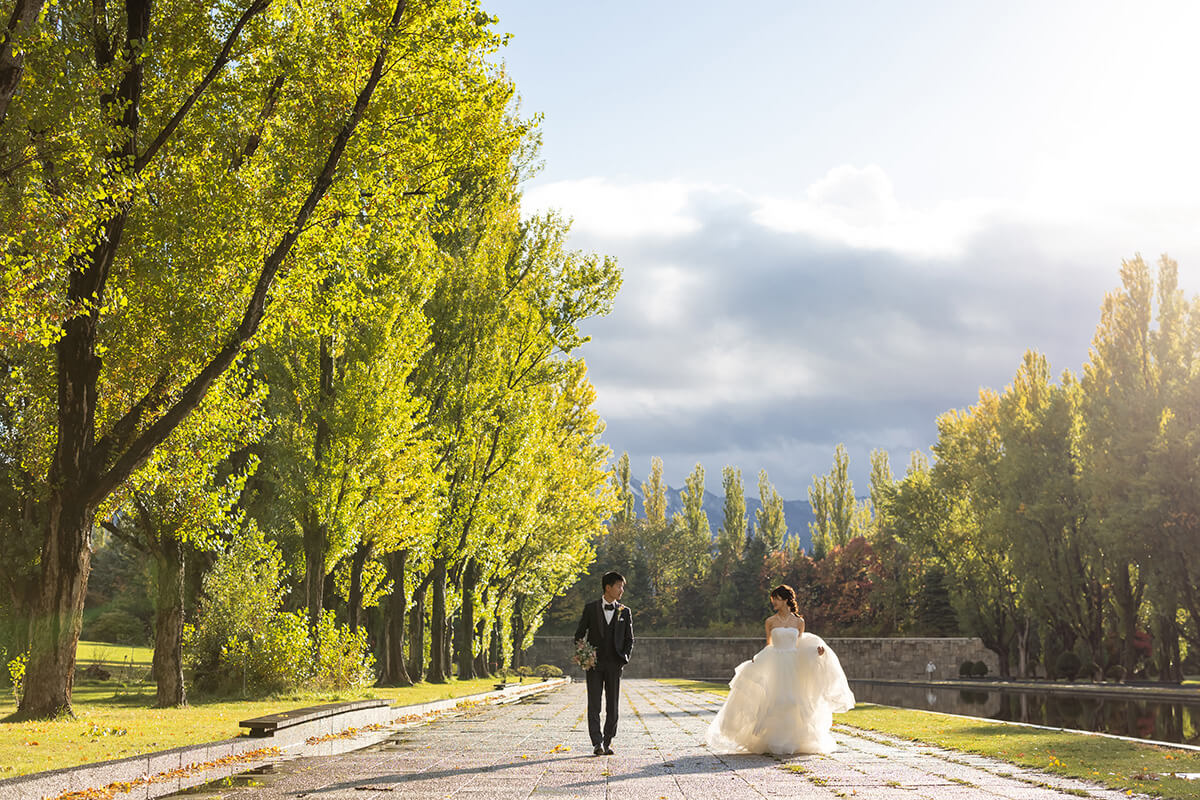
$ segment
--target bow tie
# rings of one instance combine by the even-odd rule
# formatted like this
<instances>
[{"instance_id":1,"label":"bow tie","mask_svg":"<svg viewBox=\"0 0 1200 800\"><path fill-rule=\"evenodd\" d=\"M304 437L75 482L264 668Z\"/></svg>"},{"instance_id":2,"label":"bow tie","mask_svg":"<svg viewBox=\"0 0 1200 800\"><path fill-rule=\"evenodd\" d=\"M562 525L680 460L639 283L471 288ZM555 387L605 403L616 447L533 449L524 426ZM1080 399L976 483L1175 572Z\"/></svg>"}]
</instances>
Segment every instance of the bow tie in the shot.
<instances>
[{"instance_id":1,"label":"bow tie","mask_svg":"<svg viewBox=\"0 0 1200 800\"><path fill-rule=\"evenodd\" d=\"M603 607L605 611L611 610L615 610L617 605L613 604L606 604Z\"/></svg>"}]
</instances>

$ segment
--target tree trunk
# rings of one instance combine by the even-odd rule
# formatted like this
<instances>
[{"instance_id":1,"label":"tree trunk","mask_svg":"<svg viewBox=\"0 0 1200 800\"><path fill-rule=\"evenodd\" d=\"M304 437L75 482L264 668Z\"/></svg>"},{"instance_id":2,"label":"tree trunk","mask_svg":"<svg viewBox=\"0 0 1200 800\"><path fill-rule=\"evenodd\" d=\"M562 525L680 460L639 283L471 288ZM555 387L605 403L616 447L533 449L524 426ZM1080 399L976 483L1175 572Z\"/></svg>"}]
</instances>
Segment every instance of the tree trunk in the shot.
<instances>
[{"instance_id":1,"label":"tree trunk","mask_svg":"<svg viewBox=\"0 0 1200 800\"><path fill-rule=\"evenodd\" d=\"M306 616L310 629L315 635L323 607L324 573L324 563L327 537L325 527L319 524L307 524L303 530L303 539L305 558L305 574L304 579Z\"/></svg>"},{"instance_id":2,"label":"tree trunk","mask_svg":"<svg viewBox=\"0 0 1200 800\"><path fill-rule=\"evenodd\" d=\"M1173 613L1160 613L1157 629L1157 640L1159 681L1164 683L1173 682L1176 671L1175 655L1178 645L1177 625Z\"/></svg>"},{"instance_id":3,"label":"tree trunk","mask_svg":"<svg viewBox=\"0 0 1200 800\"><path fill-rule=\"evenodd\" d=\"M512 657L513 667L518 668L524 665L523 641L525 636L525 629L522 611L523 601L519 595L514 604L512 619L513 653Z\"/></svg>"},{"instance_id":4,"label":"tree trunk","mask_svg":"<svg viewBox=\"0 0 1200 800\"><path fill-rule=\"evenodd\" d=\"M327 525L321 520L316 497L309 497L311 505L303 532L306 565L305 582L308 623L316 641L316 633L322 609L325 574L324 567L328 534ZM313 453L314 484L320 486L327 474L326 461L331 433L328 418L333 398L334 369L332 335L322 334L319 344L319 387Z\"/></svg>"},{"instance_id":5,"label":"tree trunk","mask_svg":"<svg viewBox=\"0 0 1200 800\"><path fill-rule=\"evenodd\" d=\"M473 663L475 676L481 678L488 678L493 676L488 667L487 660L487 651L481 651L478 655L474 657Z\"/></svg>"},{"instance_id":6,"label":"tree trunk","mask_svg":"<svg viewBox=\"0 0 1200 800\"><path fill-rule=\"evenodd\" d=\"M475 625L475 585L478 580L479 567L475 558L470 557L463 572L461 591L462 604L459 623L459 640L458 679L463 680L473 679L476 675L474 655ZM487 674L485 669L481 674Z\"/></svg>"},{"instance_id":7,"label":"tree trunk","mask_svg":"<svg viewBox=\"0 0 1200 800\"><path fill-rule=\"evenodd\" d=\"M490 663L496 665L496 669L504 669L502 654L502 642L503 628L500 622L499 614L492 623L492 634L489 641Z\"/></svg>"},{"instance_id":8,"label":"tree trunk","mask_svg":"<svg viewBox=\"0 0 1200 800\"><path fill-rule=\"evenodd\" d=\"M477 677L491 677L493 673L488 662L491 655L489 638L485 633L487 628L486 620L482 619L475 625L475 645L478 649L478 654L474 659L474 670Z\"/></svg>"},{"instance_id":9,"label":"tree trunk","mask_svg":"<svg viewBox=\"0 0 1200 800\"><path fill-rule=\"evenodd\" d=\"M981 636L984 646L998 655L998 669L1000 677L1011 677L1010 657L1012 644L1010 638L1005 638L1005 630L1007 626L1004 618L1000 618L994 626L994 632Z\"/></svg>"},{"instance_id":10,"label":"tree trunk","mask_svg":"<svg viewBox=\"0 0 1200 800\"><path fill-rule=\"evenodd\" d=\"M410 623L408 641L409 658L407 668L410 679L415 683L424 680L425 676L425 597L426 589L423 582L416 587L413 597L413 606L410 612Z\"/></svg>"},{"instance_id":11,"label":"tree trunk","mask_svg":"<svg viewBox=\"0 0 1200 800\"><path fill-rule=\"evenodd\" d=\"M382 684L394 686L409 686L413 683L405 664L404 655L405 621L407 601L405 587L405 573L408 550L404 549L388 554L388 570L394 589L388 598L387 613L384 617L385 664Z\"/></svg>"},{"instance_id":12,"label":"tree trunk","mask_svg":"<svg viewBox=\"0 0 1200 800\"><path fill-rule=\"evenodd\" d=\"M431 580L432 600L430 627L430 657L429 672L427 678L430 682L443 683L449 679L449 665L445 657L447 641L446 630L446 571L447 565L445 557L436 557L434 561Z\"/></svg>"},{"instance_id":13,"label":"tree trunk","mask_svg":"<svg viewBox=\"0 0 1200 800\"><path fill-rule=\"evenodd\" d=\"M371 543L360 540L352 556L348 606L348 619L351 630L357 632L361 624L362 604L362 577L365 565L371 551ZM401 595L403 591L401 586Z\"/></svg>"},{"instance_id":14,"label":"tree trunk","mask_svg":"<svg viewBox=\"0 0 1200 800\"><path fill-rule=\"evenodd\" d=\"M1031 628L1031 620L1027 617L1023 624L1018 628L1017 637L1018 659L1018 677L1029 677L1028 651Z\"/></svg>"},{"instance_id":15,"label":"tree trunk","mask_svg":"<svg viewBox=\"0 0 1200 800\"><path fill-rule=\"evenodd\" d=\"M1114 586L1113 595L1117 605L1122 647L1121 663L1127 675L1132 675L1137 658L1133 645L1141 596L1141 587L1135 587L1130 577L1128 565L1120 565L1116 571L1117 579Z\"/></svg>"},{"instance_id":16,"label":"tree trunk","mask_svg":"<svg viewBox=\"0 0 1200 800\"><path fill-rule=\"evenodd\" d=\"M55 489L48 503L47 525L42 552L42 569L34 611L29 623L30 649L23 694L18 711L18 718L46 718L72 714L71 702L77 645L81 628L88 573L90 569L90 536L95 507L79 498L78 493Z\"/></svg>"},{"instance_id":17,"label":"tree trunk","mask_svg":"<svg viewBox=\"0 0 1200 800\"><path fill-rule=\"evenodd\" d=\"M156 549L158 581L155 628L155 646L152 664L152 673L157 686L156 707L174 707L186 705L186 694L182 666L184 564L182 546L172 535L166 534Z\"/></svg>"}]
</instances>

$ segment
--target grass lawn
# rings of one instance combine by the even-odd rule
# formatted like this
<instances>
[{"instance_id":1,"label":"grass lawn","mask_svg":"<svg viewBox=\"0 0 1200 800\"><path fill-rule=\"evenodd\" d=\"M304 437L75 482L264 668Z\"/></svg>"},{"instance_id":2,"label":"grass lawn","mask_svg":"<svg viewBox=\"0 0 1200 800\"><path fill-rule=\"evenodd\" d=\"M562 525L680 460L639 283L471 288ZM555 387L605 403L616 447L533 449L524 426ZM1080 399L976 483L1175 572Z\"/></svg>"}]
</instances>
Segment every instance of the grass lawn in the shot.
<instances>
[{"instance_id":1,"label":"grass lawn","mask_svg":"<svg viewBox=\"0 0 1200 800\"><path fill-rule=\"evenodd\" d=\"M142 667L147 670L152 666L153 648L146 646L133 646L99 642L79 641L76 659L80 668L85 668L94 663L104 664L107 669L118 668L127 665L131 667Z\"/></svg>"},{"instance_id":2,"label":"grass lawn","mask_svg":"<svg viewBox=\"0 0 1200 800\"><path fill-rule=\"evenodd\" d=\"M1170 773L1200 773L1200 753L1082 734L1052 731L1001 724L984 719L960 718L936 713L867 704L861 704L850 712L835 715L835 722L866 730L873 730L910 740L992 757L1016 764L1090 781L1123 791L1129 790L1185 800L1200 800L1200 782L1170 777ZM663 680L680 688L728 695L728 686L721 684L676 680Z\"/></svg>"},{"instance_id":3,"label":"grass lawn","mask_svg":"<svg viewBox=\"0 0 1200 800\"><path fill-rule=\"evenodd\" d=\"M399 688L373 687L363 691L332 694L295 694L263 700L197 700L184 709L154 709L154 684L129 684L125 691L118 682L81 681L76 684L73 697L76 718L34 722L0 722L0 778L140 754L184 745L215 741L241 735L240 720L326 702L371 698L386 698L401 706L492 691L496 680L492 678ZM16 710L11 695L0 696L0 720Z\"/></svg>"}]
</instances>

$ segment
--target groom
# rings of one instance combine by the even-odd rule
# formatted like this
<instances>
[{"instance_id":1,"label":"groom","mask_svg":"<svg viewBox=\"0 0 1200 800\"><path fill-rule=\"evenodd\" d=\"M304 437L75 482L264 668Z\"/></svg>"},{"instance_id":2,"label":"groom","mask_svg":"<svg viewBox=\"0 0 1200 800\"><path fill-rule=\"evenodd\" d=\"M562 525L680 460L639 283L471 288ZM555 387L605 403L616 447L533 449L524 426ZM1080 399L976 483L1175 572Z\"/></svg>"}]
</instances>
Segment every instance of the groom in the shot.
<instances>
[{"instance_id":1,"label":"groom","mask_svg":"<svg viewBox=\"0 0 1200 800\"><path fill-rule=\"evenodd\" d=\"M602 578L603 596L586 604L575 637L576 642L585 638L597 650L595 667L586 671L588 706L588 727L595 755L613 755L611 744L617 729L621 671L629 659L633 644L632 617L630 609L619 602L625 588L625 579L618 572L608 572ZM605 721L602 735L600 721L600 708L602 691L606 698Z\"/></svg>"}]
</instances>

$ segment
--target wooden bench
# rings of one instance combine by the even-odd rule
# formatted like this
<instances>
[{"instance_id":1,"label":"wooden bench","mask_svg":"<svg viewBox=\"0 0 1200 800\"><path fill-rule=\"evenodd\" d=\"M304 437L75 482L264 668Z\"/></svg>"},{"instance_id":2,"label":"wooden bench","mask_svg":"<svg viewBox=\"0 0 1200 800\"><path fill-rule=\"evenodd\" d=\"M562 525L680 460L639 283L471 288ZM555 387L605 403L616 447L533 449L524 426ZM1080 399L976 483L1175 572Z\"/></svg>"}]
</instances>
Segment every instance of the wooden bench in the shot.
<instances>
[{"instance_id":1,"label":"wooden bench","mask_svg":"<svg viewBox=\"0 0 1200 800\"><path fill-rule=\"evenodd\" d=\"M277 731L296 725L353 711L390 705L390 701L383 699L365 700L333 703L303 708L263 716L239 722L239 727L248 728L250 737L261 737L274 735Z\"/></svg>"}]
</instances>

